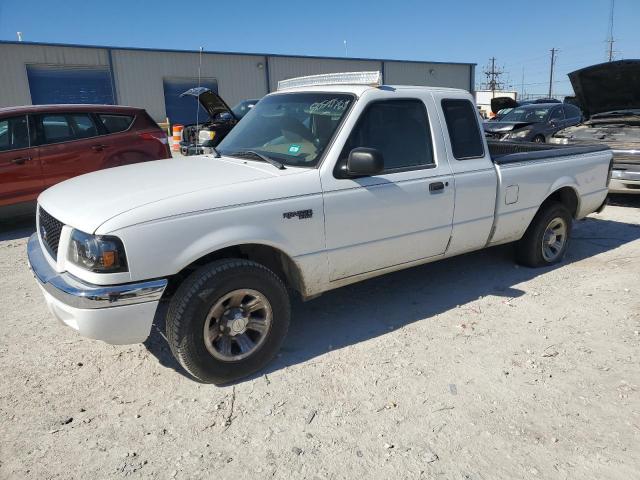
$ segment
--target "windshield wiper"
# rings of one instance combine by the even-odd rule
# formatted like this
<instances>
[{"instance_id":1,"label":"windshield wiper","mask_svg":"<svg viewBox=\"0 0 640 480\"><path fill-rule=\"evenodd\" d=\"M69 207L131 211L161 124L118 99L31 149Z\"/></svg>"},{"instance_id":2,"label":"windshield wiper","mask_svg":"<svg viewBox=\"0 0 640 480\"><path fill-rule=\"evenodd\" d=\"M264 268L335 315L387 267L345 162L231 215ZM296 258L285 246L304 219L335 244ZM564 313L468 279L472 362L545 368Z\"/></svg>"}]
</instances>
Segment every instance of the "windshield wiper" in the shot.
<instances>
[{"instance_id":1,"label":"windshield wiper","mask_svg":"<svg viewBox=\"0 0 640 480\"><path fill-rule=\"evenodd\" d=\"M277 168L282 170L286 168L282 163L258 152L253 150L246 150L242 151L234 152L228 155L241 157L244 156L251 156L259 159L276 167Z\"/></svg>"},{"instance_id":2,"label":"windshield wiper","mask_svg":"<svg viewBox=\"0 0 640 480\"><path fill-rule=\"evenodd\" d=\"M636 117L640 116L640 112L636 109L631 110L613 111L608 112L604 112L592 115L591 119L592 118L597 119L601 118L614 117L621 117L627 116L632 117Z\"/></svg>"}]
</instances>

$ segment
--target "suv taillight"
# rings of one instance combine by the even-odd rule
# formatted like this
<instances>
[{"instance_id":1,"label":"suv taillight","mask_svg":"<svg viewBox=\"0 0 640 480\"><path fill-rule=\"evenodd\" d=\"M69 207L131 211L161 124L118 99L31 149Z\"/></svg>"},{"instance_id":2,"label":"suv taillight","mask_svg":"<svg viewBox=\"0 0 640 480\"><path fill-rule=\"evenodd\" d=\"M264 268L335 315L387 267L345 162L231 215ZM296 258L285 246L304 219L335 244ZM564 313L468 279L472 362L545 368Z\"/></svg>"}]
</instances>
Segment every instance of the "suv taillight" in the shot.
<instances>
[{"instance_id":1,"label":"suv taillight","mask_svg":"<svg viewBox=\"0 0 640 480\"><path fill-rule=\"evenodd\" d=\"M165 132L161 130L157 130L159 131L147 132L143 132L139 134L139 137L146 140L155 140L159 141L163 144L168 144L167 136Z\"/></svg>"}]
</instances>

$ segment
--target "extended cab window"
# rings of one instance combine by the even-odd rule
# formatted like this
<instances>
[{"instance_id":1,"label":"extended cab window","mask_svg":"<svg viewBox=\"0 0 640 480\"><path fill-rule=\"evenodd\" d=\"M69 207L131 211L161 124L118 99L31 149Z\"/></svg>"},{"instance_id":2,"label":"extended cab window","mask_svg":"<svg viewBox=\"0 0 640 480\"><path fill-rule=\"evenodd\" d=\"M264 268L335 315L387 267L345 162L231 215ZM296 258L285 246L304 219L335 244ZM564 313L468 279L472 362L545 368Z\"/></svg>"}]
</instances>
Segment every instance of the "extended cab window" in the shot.
<instances>
[{"instance_id":1,"label":"extended cab window","mask_svg":"<svg viewBox=\"0 0 640 480\"><path fill-rule=\"evenodd\" d=\"M29 147L29 131L27 121L27 116L21 116L3 119L0 120L0 151L6 151L19 149Z\"/></svg>"},{"instance_id":2,"label":"extended cab window","mask_svg":"<svg viewBox=\"0 0 640 480\"><path fill-rule=\"evenodd\" d=\"M453 155L457 160L461 160L482 157L484 156L484 149L483 142L479 127L477 114L473 105L470 101L461 99L446 99L441 102L452 147Z\"/></svg>"},{"instance_id":3,"label":"extended cab window","mask_svg":"<svg viewBox=\"0 0 640 480\"><path fill-rule=\"evenodd\" d=\"M384 161L385 171L430 166L434 165L434 160L426 109L422 101L410 99L408 100L394 100L374 102L364 111L346 143L341 154L341 159L346 160L351 150L360 147L375 148L382 153Z\"/></svg>"},{"instance_id":4,"label":"extended cab window","mask_svg":"<svg viewBox=\"0 0 640 480\"><path fill-rule=\"evenodd\" d=\"M127 130L133 121L134 117L129 115L109 114L98 114L98 118L105 128L108 133L116 133Z\"/></svg>"}]
</instances>

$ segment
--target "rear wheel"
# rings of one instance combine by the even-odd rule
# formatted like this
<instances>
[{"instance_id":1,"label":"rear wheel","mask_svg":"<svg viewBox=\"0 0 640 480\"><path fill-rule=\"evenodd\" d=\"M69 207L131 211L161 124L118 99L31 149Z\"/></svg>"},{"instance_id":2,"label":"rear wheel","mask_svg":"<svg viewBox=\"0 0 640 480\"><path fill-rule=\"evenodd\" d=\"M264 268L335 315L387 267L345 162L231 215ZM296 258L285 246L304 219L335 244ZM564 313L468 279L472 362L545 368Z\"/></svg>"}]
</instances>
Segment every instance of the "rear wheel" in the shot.
<instances>
[{"instance_id":1,"label":"rear wheel","mask_svg":"<svg viewBox=\"0 0 640 480\"><path fill-rule=\"evenodd\" d=\"M516 254L518 262L526 266L535 267L548 266L560 262L565 255L571 231L572 217L569 211L563 204L556 202L551 202L537 213L521 240L516 244Z\"/></svg>"},{"instance_id":2,"label":"rear wheel","mask_svg":"<svg viewBox=\"0 0 640 480\"><path fill-rule=\"evenodd\" d=\"M168 341L175 358L188 372L202 382L221 384L244 377L262 368L274 357L287 333L290 317L290 306L288 293L280 278L267 268L255 262L239 259L227 259L214 262L199 269L184 281L172 299L167 315L166 328Z\"/></svg>"}]
</instances>

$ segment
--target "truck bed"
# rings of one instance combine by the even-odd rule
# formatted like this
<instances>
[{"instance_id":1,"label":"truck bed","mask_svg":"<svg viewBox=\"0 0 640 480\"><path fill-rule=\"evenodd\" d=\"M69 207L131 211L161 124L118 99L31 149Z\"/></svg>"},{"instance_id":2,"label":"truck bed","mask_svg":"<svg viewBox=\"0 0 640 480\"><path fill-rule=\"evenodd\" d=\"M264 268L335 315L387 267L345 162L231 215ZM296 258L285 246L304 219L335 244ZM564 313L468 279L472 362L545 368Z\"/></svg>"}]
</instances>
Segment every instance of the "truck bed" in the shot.
<instances>
[{"instance_id":1,"label":"truck bed","mask_svg":"<svg viewBox=\"0 0 640 480\"><path fill-rule=\"evenodd\" d=\"M494 163L500 165L511 163L549 159L596 152L608 150L607 145L586 145L582 146L542 144L529 142L508 142L504 141L488 140L487 142L491 158Z\"/></svg>"}]
</instances>

